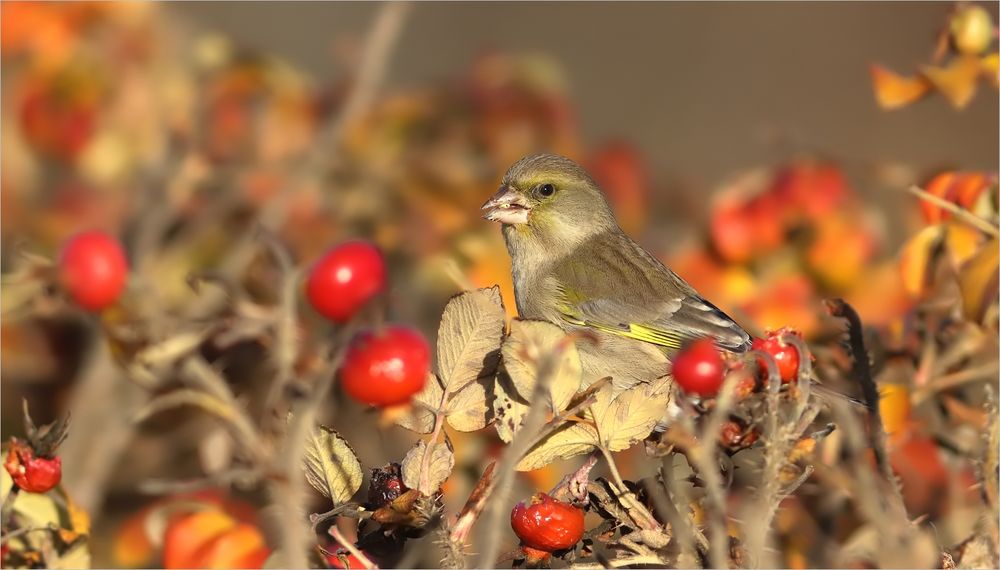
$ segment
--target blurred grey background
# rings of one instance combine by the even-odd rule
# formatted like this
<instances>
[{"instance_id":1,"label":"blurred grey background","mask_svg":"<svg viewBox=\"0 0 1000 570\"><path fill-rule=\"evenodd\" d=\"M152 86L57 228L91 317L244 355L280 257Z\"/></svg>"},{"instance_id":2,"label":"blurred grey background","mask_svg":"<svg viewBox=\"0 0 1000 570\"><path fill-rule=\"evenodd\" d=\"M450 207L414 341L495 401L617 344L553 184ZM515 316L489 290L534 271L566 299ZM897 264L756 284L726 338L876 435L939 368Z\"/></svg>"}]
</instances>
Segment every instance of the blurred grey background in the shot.
<instances>
[{"instance_id":1,"label":"blurred grey background","mask_svg":"<svg viewBox=\"0 0 1000 570\"><path fill-rule=\"evenodd\" d=\"M899 111L883 112L875 104L867 67L874 61L907 75L929 60L936 34L952 4L943 2L713 2L709 3L567 2L417 2L391 63L388 88L423 85L460 74L477 54L488 48L546 53L563 67L587 142L597 142L611 135L635 141L648 155L654 170L699 186L714 184L735 170L778 158L792 149L819 151L844 161L849 168L863 167L876 160L899 162L924 170L942 167L998 170L998 99L996 90L983 85L970 107L956 112L938 95ZM336 78L341 71L332 55L334 42L363 35L377 7L375 3L249 2L187 2L169 4L169 9L199 30L223 32L241 45L281 55L321 79ZM996 2L988 6L996 15Z\"/></svg>"}]
</instances>

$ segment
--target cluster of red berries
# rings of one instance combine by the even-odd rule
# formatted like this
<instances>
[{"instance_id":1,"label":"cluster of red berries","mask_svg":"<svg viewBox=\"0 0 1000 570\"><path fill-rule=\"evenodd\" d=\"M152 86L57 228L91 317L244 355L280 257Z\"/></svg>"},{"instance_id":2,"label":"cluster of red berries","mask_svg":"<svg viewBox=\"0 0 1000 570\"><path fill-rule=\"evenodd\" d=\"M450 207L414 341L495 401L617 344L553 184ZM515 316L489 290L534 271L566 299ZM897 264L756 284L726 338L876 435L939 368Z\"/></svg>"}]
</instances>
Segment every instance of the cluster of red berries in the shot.
<instances>
[{"instance_id":1,"label":"cluster of red berries","mask_svg":"<svg viewBox=\"0 0 1000 570\"><path fill-rule=\"evenodd\" d=\"M430 366L430 348L424 337L412 328L398 325L389 325L376 330L360 332L351 342L340 372L343 390L358 402L376 406L391 406L405 403L423 388ZM387 271L383 257L376 247L366 241L352 241L338 245L329 251L314 265L305 285L306 298L319 314L337 323L344 323L352 319L361 309L385 291ZM129 268L123 249L118 241L102 232L91 231L78 234L66 242L59 259L59 278L64 290L77 305L90 311L99 311L112 305L118 300L126 285Z\"/></svg>"},{"instance_id":2,"label":"cluster of red berries","mask_svg":"<svg viewBox=\"0 0 1000 570\"><path fill-rule=\"evenodd\" d=\"M720 351L711 339L703 338L689 343L682 348L675 357L672 364L673 376L679 387L688 393L704 397L711 397L717 394L722 385L729 368ZM782 383L793 383L799 374L800 356L798 348L785 340L789 335L801 338L801 334L791 329L784 328L774 331L768 331L765 338L755 338L752 343L752 348L770 355L776 364ZM766 375L766 364L763 358L757 358L757 365L762 374Z\"/></svg>"},{"instance_id":3,"label":"cluster of red berries","mask_svg":"<svg viewBox=\"0 0 1000 570\"><path fill-rule=\"evenodd\" d=\"M362 331L353 338L348 348L340 371L342 387L346 393L358 402L376 406L392 406L405 403L423 388L430 366L430 347L425 338L416 330L402 325L389 325L376 330ZM353 241L336 246L325 254L313 267L306 284L306 294L310 303L318 313L335 322L342 323L349 321L366 305L385 291L387 273L384 260L379 250L368 242Z\"/></svg>"}]
</instances>

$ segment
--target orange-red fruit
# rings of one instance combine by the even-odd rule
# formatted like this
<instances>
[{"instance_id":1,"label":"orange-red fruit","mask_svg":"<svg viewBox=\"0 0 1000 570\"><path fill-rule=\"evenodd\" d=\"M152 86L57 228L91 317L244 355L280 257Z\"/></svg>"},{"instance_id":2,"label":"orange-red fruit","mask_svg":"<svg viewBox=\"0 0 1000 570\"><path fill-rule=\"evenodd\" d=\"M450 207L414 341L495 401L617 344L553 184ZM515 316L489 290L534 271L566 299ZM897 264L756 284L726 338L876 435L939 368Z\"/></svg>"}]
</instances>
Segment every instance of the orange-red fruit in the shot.
<instances>
[{"instance_id":1,"label":"orange-red fruit","mask_svg":"<svg viewBox=\"0 0 1000 570\"><path fill-rule=\"evenodd\" d=\"M511 527L525 546L549 552L571 548L582 538L584 530L584 514L582 510L570 504L556 500L544 493L536 493L528 503L522 502L518 503L511 512Z\"/></svg>"},{"instance_id":2,"label":"orange-red fruit","mask_svg":"<svg viewBox=\"0 0 1000 570\"><path fill-rule=\"evenodd\" d=\"M61 479L61 459L57 457L48 458L35 456L32 447L14 438L10 446L4 466L16 485L24 491L35 493L44 493L55 487Z\"/></svg>"},{"instance_id":3,"label":"orange-red fruit","mask_svg":"<svg viewBox=\"0 0 1000 570\"><path fill-rule=\"evenodd\" d=\"M791 164L778 173L773 184L772 192L787 209L788 213L796 214L800 212L813 219L821 217L829 213L847 198L849 191L847 181L838 167L832 164L818 161L805 160Z\"/></svg>"},{"instance_id":4,"label":"orange-red fruit","mask_svg":"<svg viewBox=\"0 0 1000 570\"><path fill-rule=\"evenodd\" d=\"M430 346L420 333L409 327L393 325L378 331L364 331L355 336L348 348L343 365L340 371L342 385L345 392L356 401L375 406L390 406L405 403L423 388L430 366Z\"/></svg>"},{"instance_id":5,"label":"orange-red fruit","mask_svg":"<svg viewBox=\"0 0 1000 570\"><path fill-rule=\"evenodd\" d=\"M382 255L374 245L365 241L351 241L339 245L327 252L314 266L307 280L306 289L307 298L316 311L325 317L336 322L345 322L374 297L384 290L386 285L386 268Z\"/></svg>"},{"instance_id":6,"label":"orange-red fruit","mask_svg":"<svg viewBox=\"0 0 1000 570\"><path fill-rule=\"evenodd\" d=\"M223 511L210 508L170 521L164 536L163 551L163 565L168 569L203 568L261 568L270 552L260 531L253 525L239 522Z\"/></svg>"},{"instance_id":7,"label":"orange-red fruit","mask_svg":"<svg viewBox=\"0 0 1000 570\"><path fill-rule=\"evenodd\" d=\"M766 352L775 360L783 384L793 382L797 379L800 362L800 356L797 348L793 345L782 340L783 335L792 335L802 338L801 333L789 328L784 328L774 331L768 331L765 339L755 338L752 343L752 348ZM766 370L766 365L762 359L758 359L758 365L762 370Z\"/></svg>"},{"instance_id":8,"label":"orange-red fruit","mask_svg":"<svg viewBox=\"0 0 1000 570\"><path fill-rule=\"evenodd\" d=\"M672 369L674 378L680 388L686 392L704 396L712 396L716 394L724 381L726 369L720 353L713 340L705 337L691 342L684 346L673 359Z\"/></svg>"},{"instance_id":9,"label":"orange-red fruit","mask_svg":"<svg viewBox=\"0 0 1000 570\"><path fill-rule=\"evenodd\" d=\"M78 156L92 138L96 122L95 107L92 103L76 100L71 96L57 94L52 80L30 86L21 102L20 113L21 130L26 140L37 152L51 158L70 163Z\"/></svg>"},{"instance_id":10,"label":"orange-red fruit","mask_svg":"<svg viewBox=\"0 0 1000 570\"><path fill-rule=\"evenodd\" d=\"M35 453L28 444L16 439L12 439L7 454L7 459L3 465L17 486L30 493L44 493L59 484L59 480L62 479L62 459L55 457L35 457Z\"/></svg>"},{"instance_id":11,"label":"orange-red fruit","mask_svg":"<svg viewBox=\"0 0 1000 570\"><path fill-rule=\"evenodd\" d=\"M60 280L64 288L75 303L87 310L98 311L115 303L126 286L129 268L124 252L118 241L103 232L89 231L76 235L66 242L59 259Z\"/></svg>"}]
</instances>

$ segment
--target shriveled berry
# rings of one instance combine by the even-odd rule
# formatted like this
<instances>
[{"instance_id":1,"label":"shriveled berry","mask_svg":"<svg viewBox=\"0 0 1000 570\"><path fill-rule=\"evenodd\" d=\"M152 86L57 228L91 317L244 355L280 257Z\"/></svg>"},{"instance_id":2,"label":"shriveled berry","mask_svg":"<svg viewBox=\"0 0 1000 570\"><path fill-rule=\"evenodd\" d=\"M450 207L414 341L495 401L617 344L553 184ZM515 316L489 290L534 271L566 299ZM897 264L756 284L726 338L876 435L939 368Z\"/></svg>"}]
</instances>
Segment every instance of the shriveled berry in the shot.
<instances>
[{"instance_id":1,"label":"shriveled berry","mask_svg":"<svg viewBox=\"0 0 1000 570\"><path fill-rule=\"evenodd\" d=\"M14 482L20 489L33 493L44 493L54 488L61 481L61 459L57 457L37 457L30 446L19 440L13 438L4 465Z\"/></svg>"},{"instance_id":2,"label":"shriveled berry","mask_svg":"<svg viewBox=\"0 0 1000 570\"><path fill-rule=\"evenodd\" d=\"M703 338L689 343L678 352L673 361L672 368L674 378L680 388L687 392L703 396L712 396L716 394L724 381L726 368L719 351L711 339Z\"/></svg>"},{"instance_id":3,"label":"shriveled berry","mask_svg":"<svg viewBox=\"0 0 1000 570\"><path fill-rule=\"evenodd\" d=\"M405 403L424 387L430 364L430 346L420 333L409 327L393 325L378 331L365 331L356 335L349 346L340 373L343 389L351 397L358 402L375 406L390 406Z\"/></svg>"},{"instance_id":4,"label":"shriveled berry","mask_svg":"<svg viewBox=\"0 0 1000 570\"><path fill-rule=\"evenodd\" d=\"M739 422L729 420L723 423L721 427L719 439L720 445L731 452L735 452L750 447L758 438L758 434L756 430L743 427Z\"/></svg>"},{"instance_id":5,"label":"shriveled berry","mask_svg":"<svg viewBox=\"0 0 1000 570\"><path fill-rule=\"evenodd\" d=\"M408 489L403 483L400 463L390 463L381 468L372 469L371 480L368 491L368 498L366 507L371 510L376 510L391 503Z\"/></svg>"},{"instance_id":6,"label":"shriveled berry","mask_svg":"<svg viewBox=\"0 0 1000 570\"><path fill-rule=\"evenodd\" d=\"M67 292L76 304L87 310L96 311L103 309L115 303L124 289L127 281L129 268L124 252L118 241L103 232L92 231L77 234L65 244L59 259L60 281Z\"/></svg>"},{"instance_id":7,"label":"shriveled berry","mask_svg":"<svg viewBox=\"0 0 1000 570\"><path fill-rule=\"evenodd\" d=\"M781 339L785 336L792 335L802 339L801 333L793 329L787 327L774 331L768 331L765 339L755 338L752 343L752 348L768 353L775 360L782 383L791 383L797 379L800 362L799 350L792 344ZM766 365L763 359L758 358L758 366L766 372Z\"/></svg>"},{"instance_id":8,"label":"shriveled berry","mask_svg":"<svg viewBox=\"0 0 1000 570\"><path fill-rule=\"evenodd\" d=\"M537 493L527 503L523 502L518 503L511 512L511 524L512 528L523 544L532 548L549 552L571 548L581 539L584 531L584 514L582 510L568 503L558 501L544 493Z\"/></svg>"},{"instance_id":9,"label":"shriveled berry","mask_svg":"<svg viewBox=\"0 0 1000 570\"><path fill-rule=\"evenodd\" d=\"M374 245L366 241L351 241L339 245L330 250L316 263L311 271L306 284L306 296L316 311L325 317L336 322L346 322L373 298L384 290L386 285L386 268L382 255Z\"/></svg>"}]
</instances>

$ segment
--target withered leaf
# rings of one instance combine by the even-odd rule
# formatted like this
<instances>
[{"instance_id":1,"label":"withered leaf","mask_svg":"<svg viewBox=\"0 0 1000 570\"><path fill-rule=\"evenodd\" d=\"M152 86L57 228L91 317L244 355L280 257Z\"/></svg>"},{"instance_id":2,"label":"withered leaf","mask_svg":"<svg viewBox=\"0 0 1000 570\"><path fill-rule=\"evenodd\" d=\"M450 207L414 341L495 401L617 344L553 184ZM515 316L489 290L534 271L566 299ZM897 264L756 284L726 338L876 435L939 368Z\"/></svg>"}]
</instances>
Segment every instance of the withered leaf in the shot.
<instances>
[{"instance_id":1,"label":"withered leaf","mask_svg":"<svg viewBox=\"0 0 1000 570\"><path fill-rule=\"evenodd\" d=\"M400 416L396 421L397 425L418 433L428 434L433 431L436 413L442 401L443 389L440 382L434 373L429 373L423 389L415 396L408 412Z\"/></svg>"},{"instance_id":2,"label":"withered leaf","mask_svg":"<svg viewBox=\"0 0 1000 570\"><path fill-rule=\"evenodd\" d=\"M657 422L665 416L671 396L672 379L667 375L649 383L640 385L615 395L607 388L597 393L595 402L587 415L593 418L600 437L600 444L612 451L619 451L629 448L636 442L646 437L653 429Z\"/></svg>"},{"instance_id":3,"label":"withered leaf","mask_svg":"<svg viewBox=\"0 0 1000 570\"><path fill-rule=\"evenodd\" d=\"M437 358L438 374L445 389L457 390L481 377L491 376L495 370L499 359L499 348L504 329L505 315L498 287L465 292L453 297L445 307L439 327L437 346Z\"/></svg>"},{"instance_id":4,"label":"withered leaf","mask_svg":"<svg viewBox=\"0 0 1000 570\"><path fill-rule=\"evenodd\" d=\"M306 443L303 459L303 469L308 482L319 492L332 500L335 505L348 502L361 486L363 475L361 464L347 441L334 430L325 426L316 426Z\"/></svg>"},{"instance_id":5,"label":"withered leaf","mask_svg":"<svg viewBox=\"0 0 1000 570\"><path fill-rule=\"evenodd\" d=\"M569 422L564 427L560 428L537 444L520 460L516 467L517 471L528 471L540 468L556 460L565 459L590 452L597 447L599 440L598 433L594 426L587 423L577 423Z\"/></svg>"},{"instance_id":6,"label":"withered leaf","mask_svg":"<svg viewBox=\"0 0 1000 570\"><path fill-rule=\"evenodd\" d=\"M959 286L961 291L963 312L966 317L975 322L981 322L990 305L997 302L998 284L998 270L1000 270L1000 251L997 239L993 239L981 245L977 253L964 263L959 273Z\"/></svg>"},{"instance_id":7,"label":"withered leaf","mask_svg":"<svg viewBox=\"0 0 1000 570\"><path fill-rule=\"evenodd\" d=\"M492 411L487 403L487 397L492 391L493 380L499 360L499 349L504 327L505 315L498 286L461 293L450 300L445 309L439 328L437 355L438 374L429 377L423 390L415 397L417 401L410 412L397 419L397 425L421 433L433 432L436 413L443 413L451 426L460 431L475 431L488 425L492 419ZM443 411L441 407L443 399L445 403Z\"/></svg>"},{"instance_id":8,"label":"withered leaf","mask_svg":"<svg viewBox=\"0 0 1000 570\"><path fill-rule=\"evenodd\" d=\"M429 449L426 442L421 440L408 452L401 464L401 471L403 482L409 488L418 490L425 495L429 496L436 492L450 475L455 463L454 455L448 444L441 442L436 442ZM428 453L430 457L425 457Z\"/></svg>"},{"instance_id":9,"label":"withered leaf","mask_svg":"<svg viewBox=\"0 0 1000 570\"><path fill-rule=\"evenodd\" d=\"M562 329L548 322L529 320L515 320L511 322L510 334L504 341L502 349L504 367L509 375L516 393L525 401L531 401L533 395L539 369L544 357L559 350L559 345L565 342L566 334ZM580 388L582 369L579 354L574 343L570 343L562 349L562 355L551 380L550 402L534 402L538 404L552 404L557 411L565 409L572 397Z\"/></svg>"}]
</instances>

